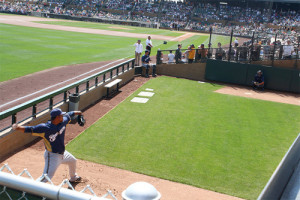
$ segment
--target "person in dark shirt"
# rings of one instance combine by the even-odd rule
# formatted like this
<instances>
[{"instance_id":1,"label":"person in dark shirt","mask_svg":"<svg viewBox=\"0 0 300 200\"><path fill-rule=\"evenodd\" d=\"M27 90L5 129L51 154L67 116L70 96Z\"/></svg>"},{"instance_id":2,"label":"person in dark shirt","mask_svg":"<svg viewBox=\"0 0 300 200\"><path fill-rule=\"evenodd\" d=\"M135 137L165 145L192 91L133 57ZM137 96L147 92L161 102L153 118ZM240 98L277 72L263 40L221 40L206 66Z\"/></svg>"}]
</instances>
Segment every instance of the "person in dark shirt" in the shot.
<instances>
[{"instance_id":1,"label":"person in dark shirt","mask_svg":"<svg viewBox=\"0 0 300 200\"><path fill-rule=\"evenodd\" d=\"M76 158L72 154L65 150L65 145L64 143L66 126L70 123L72 117L76 115L82 115L82 111L74 111L65 113L60 110L62 109L53 109L50 114L51 116L51 120L45 123L42 123L35 126L21 126L17 124L13 124L12 128L15 130L20 131L25 133L29 133L34 136L38 136L43 138L46 149L44 155L45 161L45 165L43 174L40 178L40 182L47 182L47 179L43 176L46 174L51 179L54 175L56 171L60 164L68 164L69 168L70 182L73 183L81 181L81 177L76 174Z\"/></svg>"},{"instance_id":2,"label":"person in dark shirt","mask_svg":"<svg viewBox=\"0 0 300 200\"><path fill-rule=\"evenodd\" d=\"M149 75L149 68L152 67L152 77L156 77L156 65L150 63L151 59L150 60L149 53L151 53L147 50L146 49L145 54L146 55L142 56L142 66L145 67L146 71L146 76L148 79Z\"/></svg>"},{"instance_id":3,"label":"person in dark shirt","mask_svg":"<svg viewBox=\"0 0 300 200\"><path fill-rule=\"evenodd\" d=\"M258 70L256 75L255 76L254 81L252 81L252 86L254 90L261 89L259 90L264 90L264 77L261 70Z\"/></svg>"},{"instance_id":4,"label":"person in dark shirt","mask_svg":"<svg viewBox=\"0 0 300 200\"><path fill-rule=\"evenodd\" d=\"M183 63L182 58L182 54L181 49L182 45L180 44L178 44L178 48L175 53L175 58L176 64Z\"/></svg>"}]
</instances>

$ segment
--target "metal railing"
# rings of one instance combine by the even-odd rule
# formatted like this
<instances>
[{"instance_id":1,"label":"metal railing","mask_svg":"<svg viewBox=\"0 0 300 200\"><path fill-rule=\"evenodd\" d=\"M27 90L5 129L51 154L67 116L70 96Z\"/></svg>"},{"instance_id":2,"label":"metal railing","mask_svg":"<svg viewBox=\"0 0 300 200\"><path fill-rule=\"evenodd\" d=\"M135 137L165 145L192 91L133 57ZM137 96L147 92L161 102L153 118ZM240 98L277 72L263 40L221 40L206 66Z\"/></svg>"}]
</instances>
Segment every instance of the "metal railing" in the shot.
<instances>
[{"instance_id":1,"label":"metal railing","mask_svg":"<svg viewBox=\"0 0 300 200\"><path fill-rule=\"evenodd\" d=\"M206 62L207 58L214 59L230 61L247 63L251 63L253 61L272 61L272 65L274 64L273 61L278 60L296 60L296 65L300 57L300 48L296 46L294 49L294 53L288 56L284 55L284 49L286 45L255 45L251 46L245 46L218 48L211 48L197 49L199 48L193 50L195 55L190 63ZM157 64L167 63L171 64L172 63L176 63L176 50L158 50L157 55ZM189 63L189 60L188 56L191 51L190 49L181 49L181 63ZM174 60L170 61L167 55L171 53L175 55Z\"/></svg>"},{"instance_id":2,"label":"metal railing","mask_svg":"<svg viewBox=\"0 0 300 200\"><path fill-rule=\"evenodd\" d=\"M76 82L49 93L14 107L4 111L0 113L0 120L1 124L0 129L1 127L0 133L10 128L12 124L16 123L20 123L31 118L36 118L40 114L48 110L52 110L54 106L68 101L68 94L72 89L75 94L82 94L110 80L114 77L118 76L126 71L130 69L134 68L135 59L131 59L129 60L92 75ZM31 115L26 114L25 118L21 120L17 121L17 114L20 112L31 108ZM45 101L49 101L47 107L40 108L40 111L37 111L38 104ZM60 95L63 98L57 102L54 102L54 98ZM11 117L11 123L5 125L4 120ZM5 135L0 135L0 138L4 136Z\"/></svg>"}]
</instances>

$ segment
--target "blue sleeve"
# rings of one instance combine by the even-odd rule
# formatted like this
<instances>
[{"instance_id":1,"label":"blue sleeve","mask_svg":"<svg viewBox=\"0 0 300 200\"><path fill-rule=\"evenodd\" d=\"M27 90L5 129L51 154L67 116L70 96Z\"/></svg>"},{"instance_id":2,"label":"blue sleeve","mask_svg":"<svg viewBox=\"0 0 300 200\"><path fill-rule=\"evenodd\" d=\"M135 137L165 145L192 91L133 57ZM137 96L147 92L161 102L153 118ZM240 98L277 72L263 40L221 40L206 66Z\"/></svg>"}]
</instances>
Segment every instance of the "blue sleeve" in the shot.
<instances>
[{"instance_id":1,"label":"blue sleeve","mask_svg":"<svg viewBox=\"0 0 300 200\"><path fill-rule=\"evenodd\" d=\"M46 124L42 123L44 124L40 124L35 126L25 126L25 131L23 132L28 133L43 133L47 131L48 127L47 128Z\"/></svg>"},{"instance_id":2,"label":"blue sleeve","mask_svg":"<svg viewBox=\"0 0 300 200\"><path fill-rule=\"evenodd\" d=\"M142 62L145 62L145 56L142 56Z\"/></svg>"}]
</instances>

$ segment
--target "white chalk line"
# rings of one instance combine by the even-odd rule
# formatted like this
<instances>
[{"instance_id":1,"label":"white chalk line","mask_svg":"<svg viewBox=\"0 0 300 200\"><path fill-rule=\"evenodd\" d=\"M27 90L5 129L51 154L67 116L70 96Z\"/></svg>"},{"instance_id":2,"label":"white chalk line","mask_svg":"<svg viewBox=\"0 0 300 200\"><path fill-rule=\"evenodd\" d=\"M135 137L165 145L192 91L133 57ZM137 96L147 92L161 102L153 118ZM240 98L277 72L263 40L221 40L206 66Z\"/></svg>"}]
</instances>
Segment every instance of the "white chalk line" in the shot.
<instances>
[{"instance_id":1,"label":"white chalk line","mask_svg":"<svg viewBox=\"0 0 300 200\"><path fill-rule=\"evenodd\" d=\"M15 102L23 99L34 95L49 89L65 83L77 78L85 75L94 71L98 70L107 66L116 62L118 62L124 60L124 58L117 60L100 67L89 71L84 73L80 75L67 80L56 84L35 92L25 96L18 98L14 100L1 105L0 108L1 108L7 105L11 104Z\"/></svg>"}]
</instances>

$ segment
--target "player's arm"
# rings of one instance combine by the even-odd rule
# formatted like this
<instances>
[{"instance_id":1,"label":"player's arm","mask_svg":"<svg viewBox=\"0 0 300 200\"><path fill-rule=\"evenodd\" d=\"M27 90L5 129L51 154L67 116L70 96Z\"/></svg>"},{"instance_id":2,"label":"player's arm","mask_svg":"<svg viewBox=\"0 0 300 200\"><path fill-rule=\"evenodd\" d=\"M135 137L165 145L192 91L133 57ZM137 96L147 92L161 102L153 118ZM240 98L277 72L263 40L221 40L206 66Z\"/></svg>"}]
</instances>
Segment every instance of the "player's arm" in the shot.
<instances>
[{"instance_id":1,"label":"player's arm","mask_svg":"<svg viewBox=\"0 0 300 200\"><path fill-rule=\"evenodd\" d=\"M35 134L35 136L40 136L40 134L45 132L47 130L47 126L46 128L45 124L41 124L34 126L22 126L17 124L13 124L12 127L13 131L14 130L20 131L24 133L28 133Z\"/></svg>"},{"instance_id":2,"label":"player's arm","mask_svg":"<svg viewBox=\"0 0 300 200\"><path fill-rule=\"evenodd\" d=\"M17 124L13 124L12 127L13 130L20 131L24 133L25 131L25 126L22 126Z\"/></svg>"}]
</instances>

